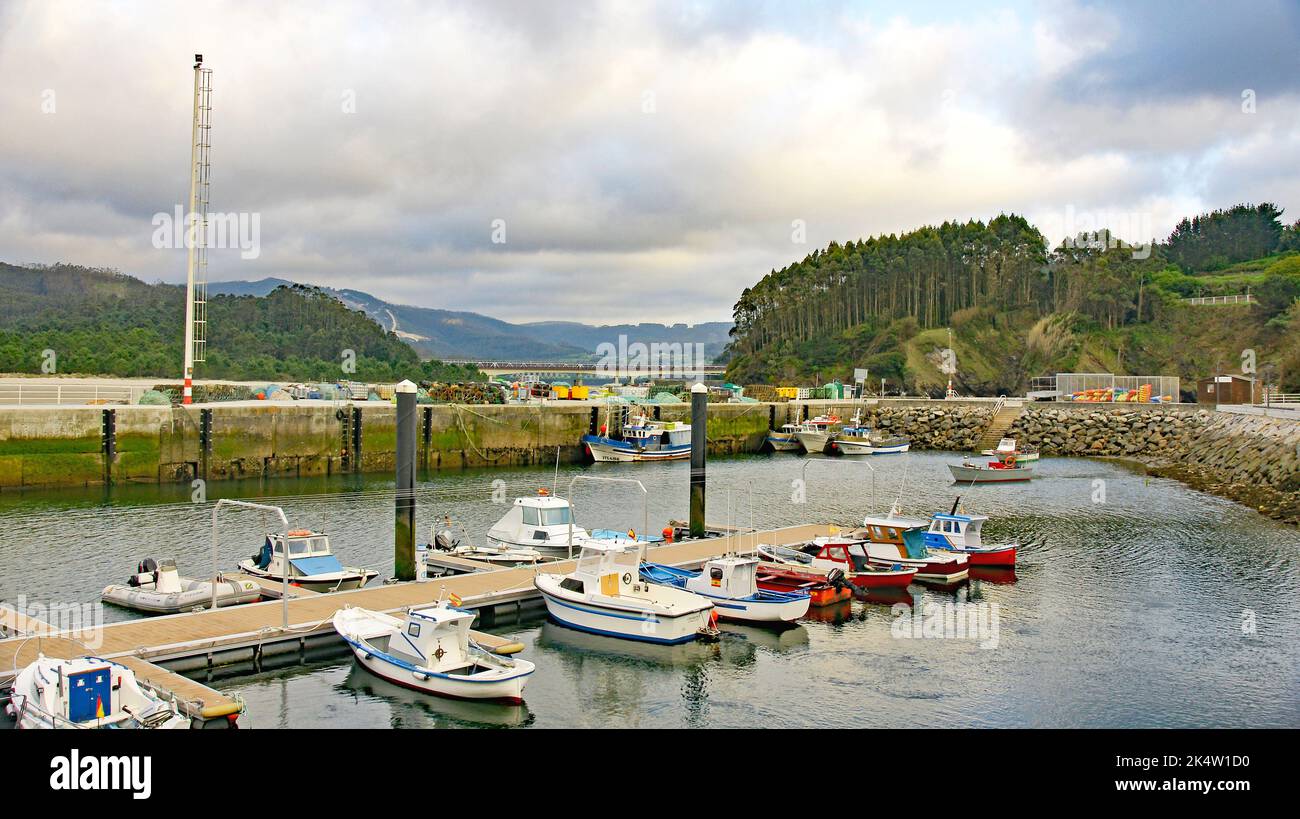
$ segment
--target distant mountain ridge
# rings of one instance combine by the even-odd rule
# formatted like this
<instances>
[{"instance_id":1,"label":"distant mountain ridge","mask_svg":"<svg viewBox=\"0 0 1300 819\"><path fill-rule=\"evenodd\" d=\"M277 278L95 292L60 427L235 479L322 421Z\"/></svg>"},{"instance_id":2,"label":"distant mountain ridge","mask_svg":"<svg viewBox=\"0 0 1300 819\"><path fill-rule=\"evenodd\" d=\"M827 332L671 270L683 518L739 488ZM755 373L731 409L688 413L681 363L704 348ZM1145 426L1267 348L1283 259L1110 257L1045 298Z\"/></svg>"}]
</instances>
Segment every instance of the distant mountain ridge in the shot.
<instances>
[{"instance_id":1,"label":"distant mountain ridge","mask_svg":"<svg viewBox=\"0 0 1300 819\"><path fill-rule=\"evenodd\" d=\"M565 321L550 321L515 324L473 312L444 310L391 303L359 290L319 287L353 309L363 311L385 328L395 333L425 357L444 359L582 361L597 355L597 349L601 343L618 344L620 335L626 335L629 343L703 343L706 359L718 356L729 339L730 322L705 322L693 326L682 324L669 326L653 323L597 326ZM253 281L210 282L208 289L213 294L250 295L264 296L280 286L293 285L291 281L274 277Z\"/></svg>"}]
</instances>

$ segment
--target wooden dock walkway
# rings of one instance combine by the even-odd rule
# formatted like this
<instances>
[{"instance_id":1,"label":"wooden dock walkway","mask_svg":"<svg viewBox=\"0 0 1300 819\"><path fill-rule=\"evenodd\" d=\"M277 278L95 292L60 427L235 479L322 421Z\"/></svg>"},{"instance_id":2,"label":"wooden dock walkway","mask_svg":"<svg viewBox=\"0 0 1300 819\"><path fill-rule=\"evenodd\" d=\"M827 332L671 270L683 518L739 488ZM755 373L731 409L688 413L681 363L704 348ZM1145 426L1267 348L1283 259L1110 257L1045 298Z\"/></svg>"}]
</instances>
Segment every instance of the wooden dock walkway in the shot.
<instances>
[{"instance_id":1,"label":"wooden dock walkway","mask_svg":"<svg viewBox=\"0 0 1300 819\"><path fill-rule=\"evenodd\" d=\"M326 594L306 594L283 601L272 601L106 624L102 628L96 656L121 662L140 662L144 673L195 706L204 717L220 716L223 708L239 708L237 704L197 682L159 667L160 663L205 657L209 667L250 658L260 659L263 649L274 644L297 644L297 650L305 650L308 638L335 637L331 621L334 613L348 605L395 614L409 607L430 604L454 592L468 609L485 609L517 603L538 596L532 581L536 573L571 572L574 562L565 560L532 567L486 571L434 579L424 582L404 582ZM773 530L661 545L648 550L648 561L690 567L731 551L749 551L755 543L792 544L835 531L827 525L802 525ZM38 652L57 657L81 656L88 652L79 643L57 636L0 639L0 681L36 659ZM476 632L474 637L492 650L508 642L503 638ZM283 612L287 605L289 629L283 629Z\"/></svg>"}]
</instances>

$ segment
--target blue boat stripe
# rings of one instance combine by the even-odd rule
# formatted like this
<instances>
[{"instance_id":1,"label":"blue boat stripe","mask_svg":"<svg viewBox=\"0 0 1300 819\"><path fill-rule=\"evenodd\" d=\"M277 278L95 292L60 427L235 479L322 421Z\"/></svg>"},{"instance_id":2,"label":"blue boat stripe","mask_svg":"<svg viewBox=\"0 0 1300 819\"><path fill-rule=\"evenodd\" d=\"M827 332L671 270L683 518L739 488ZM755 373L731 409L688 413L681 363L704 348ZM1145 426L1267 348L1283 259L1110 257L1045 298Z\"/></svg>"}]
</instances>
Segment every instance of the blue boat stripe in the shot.
<instances>
[{"instance_id":1,"label":"blue boat stripe","mask_svg":"<svg viewBox=\"0 0 1300 819\"><path fill-rule=\"evenodd\" d=\"M602 636L666 645L672 645L684 643L696 639L696 634L692 633L683 637L671 640L621 632L612 632L580 625L570 622L550 613L551 618L563 626L579 631Z\"/></svg>"},{"instance_id":2,"label":"blue boat stripe","mask_svg":"<svg viewBox=\"0 0 1300 819\"><path fill-rule=\"evenodd\" d=\"M616 614L595 609L588 608L570 603L552 595L543 593L546 598L564 607L596 615L637 621L659 623L658 617L653 614L649 616ZM688 612L681 615L664 615L670 619L697 612Z\"/></svg>"},{"instance_id":3,"label":"blue boat stripe","mask_svg":"<svg viewBox=\"0 0 1300 819\"><path fill-rule=\"evenodd\" d=\"M511 676L487 680L474 679L460 676L455 676L440 672L434 672L420 667L345 636L344 640L355 649L372 656L381 658L386 662L406 670L432 677L462 682L480 684L486 684L503 682L530 675L535 671L535 667L531 670L520 673L516 673Z\"/></svg>"}]
</instances>

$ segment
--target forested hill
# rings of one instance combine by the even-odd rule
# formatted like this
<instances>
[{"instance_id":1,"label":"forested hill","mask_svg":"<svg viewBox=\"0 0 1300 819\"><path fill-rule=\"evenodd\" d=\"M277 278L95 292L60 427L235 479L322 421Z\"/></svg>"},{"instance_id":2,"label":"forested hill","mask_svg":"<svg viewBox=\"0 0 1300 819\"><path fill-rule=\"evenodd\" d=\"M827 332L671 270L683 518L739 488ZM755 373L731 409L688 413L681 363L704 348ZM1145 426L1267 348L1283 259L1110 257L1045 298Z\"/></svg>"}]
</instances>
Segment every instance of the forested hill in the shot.
<instances>
[{"instance_id":1,"label":"forested hill","mask_svg":"<svg viewBox=\"0 0 1300 819\"><path fill-rule=\"evenodd\" d=\"M184 289L175 285L149 284L115 271L64 265L23 267L0 263L0 372L40 373L51 349L58 373L175 378L182 374ZM313 288L295 285L278 288L264 297L217 295L208 300L208 360L196 366L196 377L241 380L331 380L390 381L403 379L470 380L480 374L434 361L420 362L417 352L362 313L349 309L334 297ZM356 370L351 374L343 371L344 350L355 352Z\"/></svg>"},{"instance_id":2,"label":"forested hill","mask_svg":"<svg viewBox=\"0 0 1300 819\"><path fill-rule=\"evenodd\" d=\"M876 386L883 376L889 388L940 394L947 379L944 354L952 329L958 391L968 394L1020 393L1032 377L1064 370L1182 376L1185 388L1214 370L1235 371L1244 349L1254 349L1259 366L1272 366L1291 392L1300 388L1300 309L1293 305L1300 288L1300 222L1284 227L1277 206L1239 206L1183 220L1166 241L1143 248L1132 248L1105 231L1079 236L1051 252L1040 232L1020 215L1001 215L988 222L949 222L904 233L829 245L780 270L774 270L743 292L734 307L735 325L728 351L728 378L739 383L802 383L851 378L854 368L867 367ZM1188 296L1244 294L1248 289L1261 303L1251 306L1199 307L1181 301Z\"/></svg>"}]
</instances>

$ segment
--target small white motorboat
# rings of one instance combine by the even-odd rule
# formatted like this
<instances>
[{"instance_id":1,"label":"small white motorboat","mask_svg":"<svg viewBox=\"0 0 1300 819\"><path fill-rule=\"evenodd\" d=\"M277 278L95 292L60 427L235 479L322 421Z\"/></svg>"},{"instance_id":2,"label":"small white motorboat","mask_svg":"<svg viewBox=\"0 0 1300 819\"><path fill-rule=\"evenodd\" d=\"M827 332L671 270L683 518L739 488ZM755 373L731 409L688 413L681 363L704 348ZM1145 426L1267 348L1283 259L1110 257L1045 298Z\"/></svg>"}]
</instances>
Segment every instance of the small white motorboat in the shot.
<instances>
[{"instance_id":1,"label":"small white motorboat","mask_svg":"<svg viewBox=\"0 0 1300 819\"><path fill-rule=\"evenodd\" d=\"M708 599L683 589L654 584L640 579L641 543L593 540L584 543L575 571L569 574L537 574L534 584L543 597L550 617L562 625L596 634L654 643L673 644L688 642L702 636L716 636L714 605Z\"/></svg>"},{"instance_id":2,"label":"small white motorboat","mask_svg":"<svg viewBox=\"0 0 1300 819\"><path fill-rule=\"evenodd\" d=\"M285 576L285 540L288 546L288 580L290 584L318 592L331 592L360 588L377 576L378 571L353 567L344 567L332 553L327 535L309 530L295 530L287 532L287 537L279 534L268 535L260 551L238 565L240 570L254 576L282 582Z\"/></svg>"},{"instance_id":3,"label":"small white motorboat","mask_svg":"<svg viewBox=\"0 0 1300 819\"><path fill-rule=\"evenodd\" d=\"M101 598L104 602L142 612L166 614L203 609L213 606L213 580L200 580L180 576L174 558L165 558L158 562L150 558L141 562L126 584L113 584L102 589ZM254 602L261 599L261 588L255 581L240 579L232 579L218 575L216 585L216 606L221 607Z\"/></svg>"},{"instance_id":4,"label":"small white motorboat","mask_svg":"<svg viewBox=\"0 0 1300 819\"><path fill-rule=\"evenodd\" d=\"M22 729L85 729L108 728L179 729L190 727L190 718L180 713L178 706L138 683L131 669L114 662L91 656L69 659L48 658L39 654L38 659L19 672L13 684L6 711Z\"/></svg>"},{"instance_id":5,"label":"small white motorboat","mask_svg":"<svg viewBox=\"0 0 1300 819\"><path fill-rule=\"evenodd\" d=\"M642 579L666 586L687 590L711 600L720 618L740 621L774 623L789 623L806 614L810 604L810 595L806 592L767 591L758 588L756 580L759 561L758 557L729 555L707 561L699 573L662 564L644 564L639 568Z\"/></svg>"},{"instance_id":6,"label":"small white motorboat","mask_svg":"<svg viewBox=\"0 0 1300 819\"><path fill-rule=\"evenodd\" d=\"M996 449L988 450L983 450L981 454L987 456L999 456L1009 454L1015 456L1017 462L1031 462L1039 460L1039 450L1034 446L1018 447L1016 438L1001 438Z\"/></svg>"},{"instance_id":7,"label":"small white motorboat","mask_svg":"<svg viewBox=\"0 0 1300 819\"><path fill-rule=\"evenodd\" d=\"M352 649L357 659L367 670L394 684L435 695L455 698L520 703L527 678L536 670L532 662L495 655L470 640L469 631L475 614L444 603L409 609L402 619L360 608L346 607L334 614L333 627Z\"/></svg>"},{"instance_id":8,"label":"small white motorboat","mask_svg":"<svg viewBox=\"0 0 1300 819\"><path fill-rule=\"evenodd\" d=\"M639 539L635 533L600 529L590 532L576 523L569 500L550 494L550 490L541 487L536 495L516 498L512 506L487 533L488 540L494 545L518 549L541 549L552 555L568 551L571 537L574 550L578 552L587 541L594 540L608 541L613 540L646 543L661 542L663 537L643 534Z\"/></svg>"}]
</instances>

